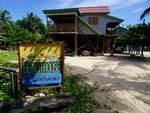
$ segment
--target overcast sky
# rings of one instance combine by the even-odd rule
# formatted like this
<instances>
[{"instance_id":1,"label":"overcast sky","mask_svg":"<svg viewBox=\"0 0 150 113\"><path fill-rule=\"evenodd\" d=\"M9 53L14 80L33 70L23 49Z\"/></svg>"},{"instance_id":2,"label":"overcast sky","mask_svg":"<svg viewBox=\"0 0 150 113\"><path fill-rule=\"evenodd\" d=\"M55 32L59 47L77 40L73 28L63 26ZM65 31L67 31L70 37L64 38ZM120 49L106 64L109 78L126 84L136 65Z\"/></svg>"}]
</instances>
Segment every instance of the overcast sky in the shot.
<instances>
[{"instance_id":1,"label":"overcast sky","mask_svg":"<svg viewBox=\"0 0 150 113\"><path fill-rule=\"evenodd\" d=\"M45 16L42 11L42 10L49 9L68 8L84 6L84 7L91 6L104 6L102 5L109 6L110 8L111 13L109 14L125 20L123 23L125 26L129 24L133 24L142 23L142 21L139 21L139 17L143 10L149 6L150 6L150 0L0 0L0 9L7 10L11 13L12 18L15 22L17 19L21 19L24 16L29 12L33 12L39 16L40 16L45 23L46 19ZM150 16L146 18L146 22L150 22Z\"/></svg>"}]
</instances>

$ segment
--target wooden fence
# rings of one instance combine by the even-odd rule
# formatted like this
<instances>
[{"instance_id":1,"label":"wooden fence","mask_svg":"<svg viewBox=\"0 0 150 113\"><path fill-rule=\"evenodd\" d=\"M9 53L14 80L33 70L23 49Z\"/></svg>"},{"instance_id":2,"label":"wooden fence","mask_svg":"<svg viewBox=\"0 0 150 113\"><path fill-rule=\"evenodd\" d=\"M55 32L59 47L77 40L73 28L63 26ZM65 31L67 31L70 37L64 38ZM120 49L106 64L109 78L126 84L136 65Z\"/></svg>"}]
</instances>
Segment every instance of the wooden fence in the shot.
<instances>
[{"instance_id":1,"label":"wooden fence","mask_svg":"<svg viewBox=\"0 0 150 113\"><path fill-rule=\"evenodd\" d=\"M0 76L1 79L10 79L11 83L11 87L12 97L13 97L17 98L18 96L18 72L19 72L17 68L4 67L0 67L0 70L7 71L9 72L9 76L1 75Z\"/></svg>"}]
</instances>

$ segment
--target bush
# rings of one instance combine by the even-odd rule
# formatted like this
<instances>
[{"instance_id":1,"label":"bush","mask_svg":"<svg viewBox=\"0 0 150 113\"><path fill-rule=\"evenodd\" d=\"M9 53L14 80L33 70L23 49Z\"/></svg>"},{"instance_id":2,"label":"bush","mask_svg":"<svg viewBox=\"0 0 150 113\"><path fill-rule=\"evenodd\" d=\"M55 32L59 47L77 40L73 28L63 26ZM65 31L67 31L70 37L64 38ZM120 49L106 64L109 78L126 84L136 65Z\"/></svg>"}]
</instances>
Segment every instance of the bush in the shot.
<instances>
[{"instance_id":1,"label":"bush","mask_svg":"<svg viewBox=\"0 0 150 113\"><path fill-rule=\"evenodd\" d=\"M77 74L67 73L69 74L65 74L64 80L64 84L61 90L63 92L64 92L68 93L74 97L75 97L76 101L75 104L74 104L70 106L65 109L64 108L64 113L94 113L94 109L99 107L101 105L95 100L94 95L95 91L99 90L98 89L98 86L96 84L92 86L85 82L89 80L85 77L81 75ZM42 113L44 112L43 110L45 109L37 108L26 112L24 113ZM48 95L51 95L53 93L57 93L55 89L51 89L49 90L40 90L43 92L49 92Z\"/></svg>"},{"instance_id":2,"label":"bush","mask_svg":"<svg viewBox=\"0 0 150 113\"><path fill-rule=\"evenodd\" d=\"M77 74L73 74L69 72L70 73L66 73L64 79L64 84L61 90L63 92L65 92L71 94L76 100L75 104L70 106L65 109L64 108L64 113L93 113L95 108L97 108L101 105L95 100L94 95L94 93L98 90L98 86L96 84L92 85L90 85L86 82L88 81L87 77L86 77L82 75ZM8 80L0 80L0 100L2 101L6 100L10 100L12 99L9 94L10 94L10 81ZM38 113L43 112L42 108L38 108L30 111L24 112L27 113ZM45 92L48 94L46 95L51 95L52 93L56 93L56 91L52 89L44 89L44 93ZM11 66L10 64L5 64L5 66ZM38 90L40 93L40 91L43 92L43 90ZM4 72L3 72L3 74L8 74ZM14 65L13 64L12 66L14 67ZM1 71L0 73L2 73Z\"/></svg>"},{"instance_id":3,"label":"bush","mask_svg":"<svg viewBox=\"0 0 150 113\"><path fill-rule=\"evenodd\" d=\"M12 97L11 99L11 86L10 79L1 79L0 77L0 101L9 101L13 99ZM17 67L18 65L17 64L9 63L0 63L0 66L11 67ZM8 77L9 77L9 72L7 71L0 70L0 75L2 75Z\"/></svg>"},{"instance_id":4,"label":"bush","mask_svg":"<svg viewBox=\"0 0 150 113\"><path fill-rule=\"evenodd\" d=\"M11 90L10 86L11 88L10 81L8 80L2 79L4 80L0 80L0 101L7 101L11 100L10 93L11 93L10 88Z\"/></svg>"},{"instance_id":5,"label":"bush","mask_svg":"<svg viewBox=\"0 0 150 113\"><path fill-rule=\"evenodd\" d=\"M83 75L68 74L70 75L65 76L64 83L64 87L63 85L62 91L65 92L69 93L76 98L76 103L72 106L69 107L63 112L68 113L92 113L94 112L94 108L100 107L99 106L100 104L96 101L94 97L94 93L98 90L98 86L96 84L92 86L85 82L89 80L87 78L82 76Z\"/></svg>"}]
</instances>

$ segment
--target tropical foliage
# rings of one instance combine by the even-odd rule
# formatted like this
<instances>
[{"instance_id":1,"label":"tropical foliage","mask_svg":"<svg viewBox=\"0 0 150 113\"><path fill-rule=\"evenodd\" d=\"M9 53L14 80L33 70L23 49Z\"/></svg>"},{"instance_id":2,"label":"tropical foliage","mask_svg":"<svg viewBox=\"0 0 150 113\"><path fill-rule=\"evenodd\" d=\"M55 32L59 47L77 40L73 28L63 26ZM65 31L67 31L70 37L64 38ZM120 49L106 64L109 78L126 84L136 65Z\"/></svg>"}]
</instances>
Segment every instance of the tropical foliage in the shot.
<instances>
[{"instance_id":1,"label":"tropical foliage","mask_svg":"<svg viewBox=\"0 0 150 113\"><path fill-rule=\"evenodd\" d=\"M64 108L64 113L94 113L94 110L99 107L102 108L104 108L104 106L96 101L94 95L95 92L99 90L99 87L95 84L91 85L87 83L88 79L87 77L80 75L73 74L71 73L69 68L67 66L65 70L64 80L64 84L61 90L61 92L65 92L71 94L76 100L75 104L72 106L70 106L65 109ZM16 100L11 97L11 90L10 80L4 79L0 79L0 101L14 101ZM0 56L1 58L5 57L5 61L2 61L0 58L0 66L13 67L18 67L18 64L6 63L3 62L10 60L9 61L15 60L17 56L16 51L6 52L8 51L0 51L0 54L3 54L3 57ZM45 94L46 95L51 95L56 93L56 90L52 89L41 89L43 90L38 90L38 92L41 92ZM36 108L38 109L33 109L33 110L28 112L28 111L25 113L41 113L45 112L43 110L45 109ZM9 72L7 71L0 70L0 75L2 75L9 76ZM24 98L23 94L19 91L19 98ZM1 110L0 112L1 113Z\"/></svg>"},{"instance_id":2,"label":"tropical foliage","mask_svg":"<svg viewBox=\"0 0 150 113\"><path fill-rule=\"evenodd\" d=\"M132 45L133 49L136 48L140 47L142 48L141 50L141 54L143 57L143 53L144 47L145 47L150 45L150 32L149 34L150 28L150 23L146 24L143 24L131 25L127 27L128 30L126 35L122 37L121 36L118 40L122 45L122 46L124 45L125 47L128 43L128 45Z\"/></svg>"},{"instance_id":3,"label":"tropical foliage","mask_svg":"<svg viewBox=\"0 0 150 113\"><path fill-rule=\"evenodd\" d=\"M16 25L13 30L15 31L11 34L11 36L6 39L6 42L9 43L15 43L16 41L16 43L20 41L36 41L40 39L41 38L41 34L35 33L34 34L25 29L21 28L21 27Z\"/></svg>"},{"instance_id":4,"label":"tropical foliage","mask_svg":"<svg viewBox=\"0 0 150 113\"><path fill-rule=\"evenodd\" d=\"M7 23L11 22L11 18L10 13L6 10L0 10L0 23Z\"/></svg>"},{"instance_id":5,"label":"tropical foliage","mask_svg":"<svg viewBox=\"0 0 150 113\"><path fill-rule=\"evenodd\" d=\"M43 24L41 19L36 15L35 15L31 12L32 13L28 13L25 18L24 16L22 20L19 20L15 23L17 24L22 28L29 31L30 32L34 34L37 33L43 34L45 32L45 28L44 24Z\"/></svg>"},{"instance_id":6,"label":"tropical foliage","mask_svg":"<svg viewBox=\"0 0 150 113\"><path fill-rule=\"evenodd\" d=\"M10 13L6 10L0 10L0 36L4 36L5 37L10 36L13 31L12 32L13 28L13 24L11 23L13 23L11 19Z\"/></svg>"},{"instance_id":7,"label":"tropical foliage","mask_svg":"<svg viewBox=\"0 0 150 113\"><path fill-rule=\"evenodd\" d=\"M63 92L67 92L69 93L76 98L76 103L72 106L68 107L70 108L65 109L65 113L94 113L94 109L100 107L102 107L95 99L94 95L97 90L98 92L98 86L96 84L92 85L90 85L86 82L88 81L87 77L85 77L81 75L77 75L69 73L68 77L66 74L64 81L64 87L62 89Z\"/></svg>"},{"instance_id":8,"label":"tropical foliage","mask_svg":"<svg viewBox=\"0 0 150 113\"><path fill-rule=\"evenodd\" d=\"M14 31L14 27L15 27L14 23L1 23L0 26L0 36L8 37L12 36L11 35Z\"/></svg>"},{"instance_id":9,"label":"tropical foliage","mask_svg":"<svg viewBox=\"0 0 150 113\"><path fill-rule=\"evenodd\" d=\"M150 7L148 7L148 8L144 10L145 11L141 14L140 18L141 20L146 16L150 14Z\"/></svg>"},{"instance_id":10,"label":"tropical foliage","mask_svg":"<svg viewBox=\"0 0 150 113\"><path fill-rule=\"evenodd\" d=\"M47 36L47 29L42 21L38 16L33 14L32 12L27 14L27 15L20 20L16 21L18 22L13 22L11 19L10 13L6 10L0 10L0 36L4 37L4 39L3 39L7 44L6 43L7 48L15 45L20 41L32 41L45 40L45 39Z\"/></svg>"}]
</instances>

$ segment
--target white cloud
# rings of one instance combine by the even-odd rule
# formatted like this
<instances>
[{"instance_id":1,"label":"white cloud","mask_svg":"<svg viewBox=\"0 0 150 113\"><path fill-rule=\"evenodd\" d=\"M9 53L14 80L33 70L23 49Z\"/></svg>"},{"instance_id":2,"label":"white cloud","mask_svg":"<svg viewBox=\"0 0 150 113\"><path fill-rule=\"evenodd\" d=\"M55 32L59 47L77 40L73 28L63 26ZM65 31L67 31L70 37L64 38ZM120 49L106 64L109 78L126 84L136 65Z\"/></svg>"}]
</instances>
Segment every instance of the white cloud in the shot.
<instances>
[{"instance_id":1,"label":"white cloud","mask_svg":"<svg viewBox=\"0 0 150 113\"><path fill-rule=\"evenodd\" d=\"M112 10L118 10L116 9L126 8L130 6L134 6L133 5L147 1L148 0L54 0L52 3L51 0L48 0L46 6L46 7L61 8L75 7L79 7L84 6L82 7L95 6L111 6Z\"/></svg>"},{"instance_id":2,"label":"white cloud","mask_svg":"<svg viewBox=\"0 0 150 113\"><path fill-rule=\"evenodd\" d=\"M142 3L148 0L122 0L122 3L114 8L115 10L118 9L124 8L135 5L135 4Z\"/></svg>"},{"instance_id":3,"label":"white cloud","mask_svg":"<svg viewBox=\"0 0 150 113\"><path fill-rule=\"evenodd\" d=\"M73 7L73 2L76 0L52 0L54 1L50 0L46 0L45 3L45 4L43 7L42 5L40 9L46 8L49 9L58 9L62 8ZM39 5L38 7L40 7Z\"/></svg>"},{"instance_id":4,"label":"white cloud","mask_svg":"<svg viewBox=\"0 0 150 113\"><path fill-rule=\"evenodd\" d=\"M76 0L60 0L58 4L60 4L56 7L61 8L65 8L70 7L74 4L72 3Z\"/></svg>"},{"instance_id":5,"label":"white cloud","mask_svg":"<svg viewBox=\"0 0 150 113\"><path fill-rule=\"evenodd\" d=\"M103 6L104 5L111 6L115 7L112 9L119 9L124 8L135 5L135 4L142 3L148 0L82 0L75 5L71 4L76 7L85 6ZM77 2L79 0L73 0Z\"/></svg>"},{"instance_id":6,"label":"white cloud","mask_svg":"<svg viewBox=\"0 0 150 113\"><path fill-rule=\"evenodd\" d=\"M82 2L80 2L76 5L79 6L101 6L106 5L110 6L119 4L122 0L82 0Z\"/></svg>"},{"instance_id":7,"label":"white cloud","mask_svg":"<svg viewBox=\"0 0 150 113\"><path fill-rule=\"evenodd\" d=\"M106 5L110 6L119 4L119 2L120 4L122 0L82 0L82 2L80 2L76 5L77 7L86 6L101 6Z\"/></svg>"},{"instance_id":8,"label":"white cloud","mask_svg":"<svg viewBox=\"0 0 150 113\"><path fill-rule=\"evenodd\" d=\"M136 9L131 13L142 13L140 12L144 11L145 8L141 7Z\"/></svg>"}]
</instances>

